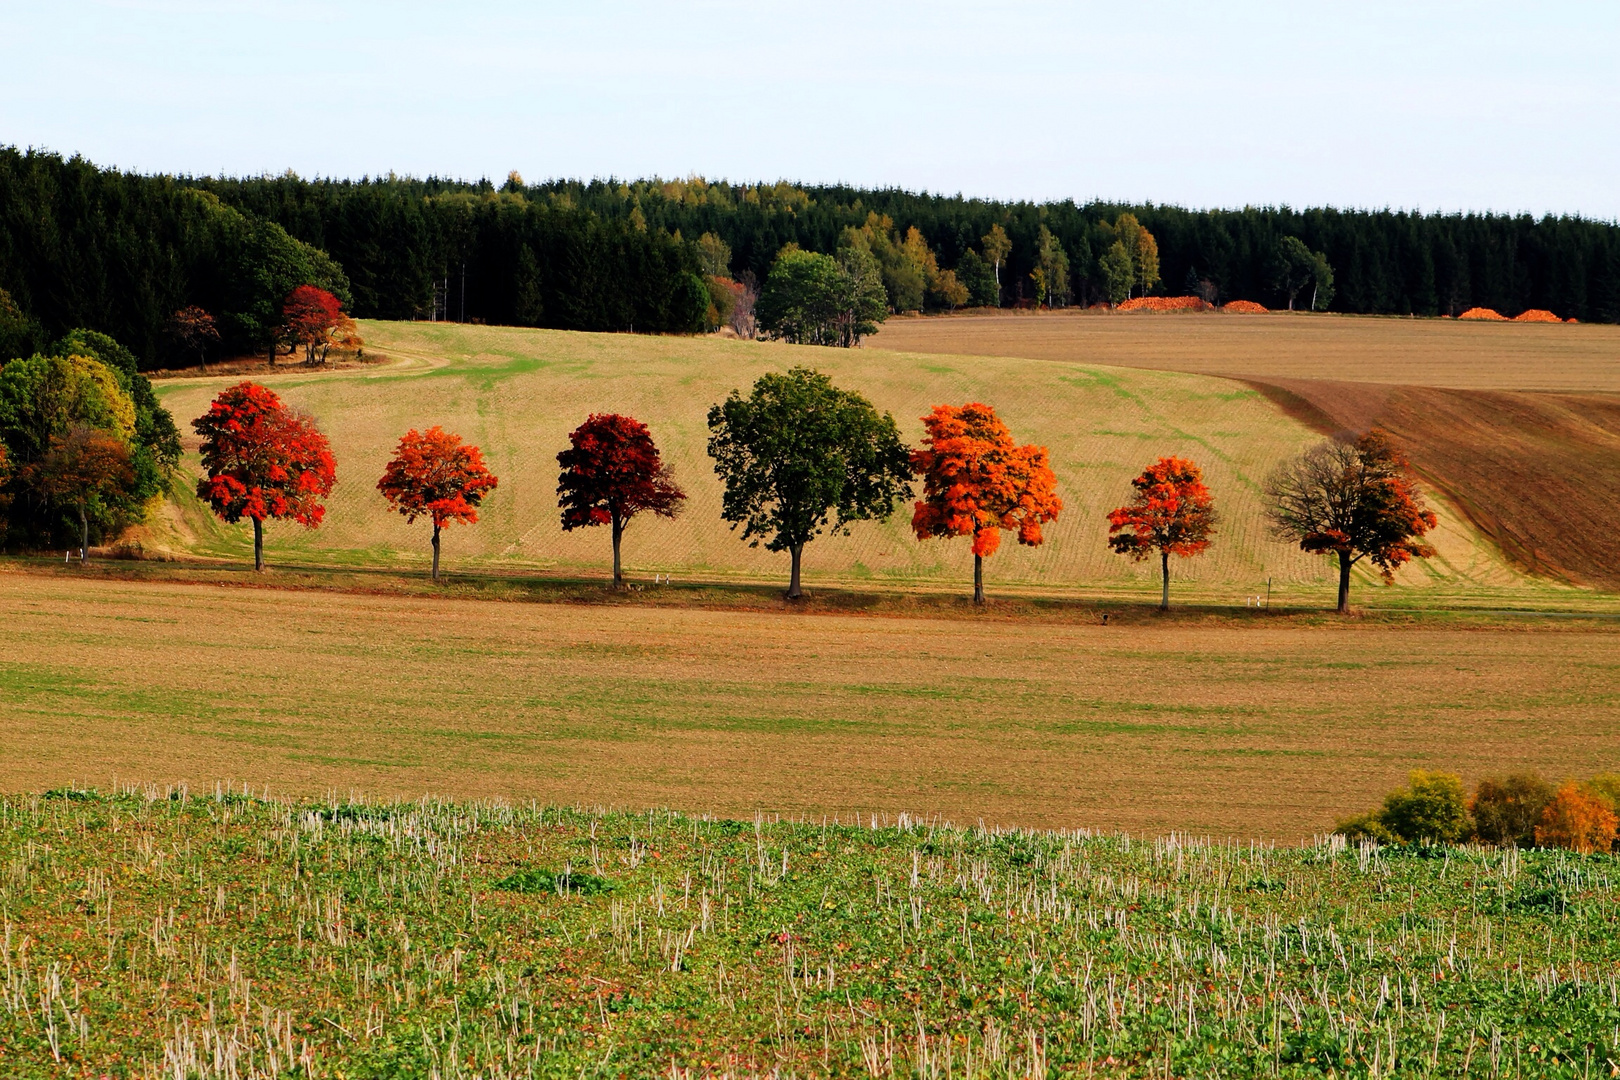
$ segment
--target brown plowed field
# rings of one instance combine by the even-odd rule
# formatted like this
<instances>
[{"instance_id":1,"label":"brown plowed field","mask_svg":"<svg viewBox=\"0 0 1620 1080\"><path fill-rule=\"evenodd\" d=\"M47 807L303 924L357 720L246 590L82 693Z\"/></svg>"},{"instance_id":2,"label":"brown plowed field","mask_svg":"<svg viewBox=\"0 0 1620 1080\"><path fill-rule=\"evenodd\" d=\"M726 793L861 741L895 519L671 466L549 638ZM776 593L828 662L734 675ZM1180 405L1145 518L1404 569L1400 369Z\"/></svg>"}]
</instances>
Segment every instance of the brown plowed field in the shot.
<instances>
[{"instance_id":1,"label":"brown plowed field","mask_svg":"<svg viewBox=\"0 0 1620 1080\"><path fill-rule=\"evenodd\" d=\"M1419 471L1520 567L1558 579L1620 590L1620 327L1289 315L1043 313L895 320L885 325L872 344L921 352L977 353L1173 370L1239 378L1266 393L1296 417L1325 432L1383 426L1401 440Z\"/></svg>"},{"instance_id":2,"label":"brown plowed field","mask_svg":"<svg viewBox=\"0 0 1620 1080\"><path fill-rule=\"evenodd\" d=\"M1413 386L1384 386L1329 381L1280 379L1270 384L1252 382L1298 418L1325 432L1383 427L1399 440L1426 481L1440 490L1515 563L1532 572L1598 587L1620 590L1620 396L1469 391Z\"/></svg>"}]
</instances>

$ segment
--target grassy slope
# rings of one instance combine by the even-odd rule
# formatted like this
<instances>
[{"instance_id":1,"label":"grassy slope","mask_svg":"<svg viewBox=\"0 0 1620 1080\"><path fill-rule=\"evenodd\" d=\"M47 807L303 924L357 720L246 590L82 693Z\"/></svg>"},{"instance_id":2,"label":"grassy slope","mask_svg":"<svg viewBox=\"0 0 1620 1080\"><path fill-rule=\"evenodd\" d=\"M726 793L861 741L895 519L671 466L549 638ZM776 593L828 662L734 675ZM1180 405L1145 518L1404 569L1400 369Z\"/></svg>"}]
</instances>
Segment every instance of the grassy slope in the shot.
<instances>
[{"instance_id":1,"label":"grassy slope","mask_svg":"<svg viewBox=\"0 0 1620 1080\"><path fill-rule=\"evenodd\" d=\"M484 805L276 804L226 794L147 793L0 798L0 903L6 983L0 997L0 1069L19 1080L73 1076L408 1077L757 1076L1607 1076L1619 1055L1615 859L1469 849L1363 852L942 828L911 823L761 824ZM513 877L537 883L568 866L612 886L598 895L502 889Z\"/></svg>"},{"instance_id":2,"label":"grassy slope","mask_svg":"<svg viewBox=\"0 0 1620 1080\"><path fill-rule=\"evenodd\" d=\"M449 566L503 565L600 572L608 539L598 529L564 534L556 523L554 454L566 444L566 432L590 411L626 411L649 422L692 497L684 518L635 524L625 540L628 565L641 572L758 579L783 573L785 558L743 545L719 520L720 489L704 451L707 406L766 370L812 364L894 412L908 440L920 437L920 417L933 402L978 399L994 403L1018 437L1049 445L1065 498L1065 512L1038 551L1006 544L987 570L991 584L1028 583L1050 588L1150 584L1155 567L1130 563L1106 551L1104 512L1128 497L1128 479L1160 453L1189 455L1204 465L1226 517L1221 537L1207 557L1177 563L1176 573L1195 588L1229 599L1261 590L1268 575L1283 583L1326 583L1327 565L1268 538L1259 510L1257 484L1278 459L1313 441L1314 434L1247 386L1201 376L1000 358L919 356L871 350L842 351L716 340L595 335L515 329L372 323L364 331L373 346L407 363L400 367L324 374L281 373L264 380L316 417L333 439L341 476L325 525L316 533L278 523L267 531L272 560L419 564L426 556L426 532L390 515L372 486L396 439L407 427L440 423L480 444L503 482L476 527L451 529L445 547ZM902 512L890 524L857 524L851 537L821 537L805 558L811 581L961 582L970 571L966 544L915 543ZM1468 529L1449 517L1439 536L1442 558L1405 576L1412 583L1515 585L1522 581ZM242 557L247 531L219 527L190 499L180 512L196 551ZM181 420L199 414L224 379L166 380L159 393Z\"/></svg>"}]
</instances>

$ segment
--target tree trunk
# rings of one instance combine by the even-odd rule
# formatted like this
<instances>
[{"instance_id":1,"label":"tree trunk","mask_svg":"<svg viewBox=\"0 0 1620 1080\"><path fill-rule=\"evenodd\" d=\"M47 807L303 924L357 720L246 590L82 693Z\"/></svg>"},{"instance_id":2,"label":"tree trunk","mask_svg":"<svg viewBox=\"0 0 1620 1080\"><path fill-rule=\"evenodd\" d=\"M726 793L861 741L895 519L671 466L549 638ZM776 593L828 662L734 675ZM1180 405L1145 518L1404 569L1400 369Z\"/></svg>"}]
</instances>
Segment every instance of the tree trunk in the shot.
<instances>
[{"instance_id":1,"label":"tree trunk","mask_svg":"<svg viewBox=\"0 0 1620 1080\"><path fill-rule=\"evenodd\" d=\"M798 599L802 597L802 591L800 582L801 574L801 563L803 544L790 546L791 565L790 578L790 583L787 595L788 599Z\"/></svg>"},{"instance_id":2,"label":"tree trunk","mask_svg":"<svg viewBox=\"0 0 1620 1080\"><path fill-rule=\"evenodd\" d=\"M1342 614L1348 613L1349 607L1350 574L1353 563L1348 552L1340 551L1338 555L1339 559L1339 583L1337 611Z\"/></svg>"},{"instance_id":3,"label":"tree trunk","mask_svg":"<svg viewBox=\"0 0 1620 1080\"><path fill-rule=\"evenodd\" d=\"M276 348L275 340L271 340L268 347L268 366L273 368L275 366Z\"/></svg>"},{"instance_id":4,"label":"tree trunk","mask_svg":"<svg viewBox=\"0 0 1620 1080\"><path fill-rule=\"evenodd\" d=\"M983 559L981 555L975 554L974 575L974 603L981 606L986 602L983 584Z\"/></svg>"},{"instance_id":5,"label":"tree trunk","mask_svg":"<svg viewBox=\"0 0 1620 1080\"><path fill-rule=\"evenodd\" d=\"M88 541L88 526L87 511L85 505L81 502L78 507L81 526L81 565L87 561Z\"/></svg>"},{"instance_id":6,"label":"tree trunk","mask_svg":"<svg viewBox=\"0 0 1620 1080\"><path fill-rule=\"evenodd\" d=\"M1313 285L1313 289L1311 297L1310 310L1314 312L1316 309L1316 303L1319 289L1319 285Z\"/></svg>"},{"instance_id":7,"label":"tree trunk","mask_svg":"<svg viewBox=\"0 0 1620 1080\"><path fill-rule=\"evenodd\" d=\"M1169 596L1168 552L1161 550L1162 574L1162 589L1160 610L1166 612L1170 609Z\"/></svg>"},{"instance_id":8,"label":"tree trunk","mask_svg":"<svg viewBox=\"0 0 1620 1080\"><path fill-rule=\"evenodd\" d=\"M262 519L253 518L254 532L254 559L256 572L260 572L264 569L263 556Z\"/></svg>"},{"instance_id":9,"label":"tree trunk","mask_svg":"<svg viewBox=\"0 0 1620 1080\"><path fill-rule=\"evenodd\" d=\"M613 556L613 588L618 589L623 587L623 581L621 555L621 543L624 527L622 520L615 516L611 523L611 529Z\"/></svg>"},{"instance_id":10,"label":"tree trunk","mask_svg":"<svg viewBox=\"0 0 1620 1080\"><path fill-rule=\"evenodd\" d=\"M433 526L432 541L432 579L435 583L439 578L440 542L441 527L436 521Z\"/></svg>"}]
</instances>

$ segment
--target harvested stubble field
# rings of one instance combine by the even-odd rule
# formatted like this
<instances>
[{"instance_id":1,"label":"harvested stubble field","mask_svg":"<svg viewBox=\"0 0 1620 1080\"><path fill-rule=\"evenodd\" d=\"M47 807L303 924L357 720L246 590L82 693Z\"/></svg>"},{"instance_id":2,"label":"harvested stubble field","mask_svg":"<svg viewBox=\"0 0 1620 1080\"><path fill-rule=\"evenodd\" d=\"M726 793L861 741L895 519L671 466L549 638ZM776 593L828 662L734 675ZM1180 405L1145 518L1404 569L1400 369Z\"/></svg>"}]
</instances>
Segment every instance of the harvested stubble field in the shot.
<instances>
[{"instance_id":1,"label":"harvested stubble field","mask_svg":"<svg viewBox=\"0 0 1620 1080\"><path fill-rule=\"evenodd\" d=\"M1265 845L952 828L906 820L743 824L655 812L633 815L488 804L281 803L216 788L0 797L0 913L6 982L0 990L0 1058L8 1077L374 1078L697 1077L1396 1076L1587 1077L1611 1075L1620 1056L1619 901L1613 857L1478 849L1270 848Z\"/></svg>"},{"instance_id":2,"label":"harvested stubble field","mask_svg":"<svg viewBox=\"0 0 1620 1080\"><path fill-rule=\"evenodd\" d=\"M983 314L889 320L867 343L874 348L916 353L1016 357L1260 379L1319 379L1448 387L1453 389L1620 393L1620 326L1592 324L1489 323L1277 312L1261 316L1190 312L1113 314L1085 311Z\"/></svg>"},{"instance_id":3,"label":"harvested stubble field","mask_svg":"<svg viewBox=\"0 0 1620 1080\"><path fill-rule=\"evenodd\" d=\"M1131 563L1107 551L1105 513L1129 498L1129 480L1160 454L1182 454L1200 462L1220 503L1225 524L1209 554L1174 567L1182 582L1238 601L1274 583L1331 587L1332 566L1270 537L1261 514L1258 486L1276 462L1319 438L1309 427L1245 384L1200 376L1018 359L932 356L705 339L643 337L414 323L366 323L367 343L398 361L391 366L322 373L288 370L262 378L292 403L310 411L332 438L339 478L326 521L316 532L278 523L267 528L268 559L334 565L421 566L428 557L427 529L392 514L373 487L400 433L437 422L480 445L501 482L474 527L452 527L445 536L447 568L521 568L570 574L606 572L608 539L602 530L561 531L555 502L556 460L569 430L593 411L626 411L648 422L692 498L681 519L637 521L625 537L625 559L630 572L723 580L776 580L786 574L786 557L746 546L720 519L721 489L705 452L707 408L767 371L812 364L894 413L908 441L921 438L920 418L936 402L988 401L997 407L1018 438L1049 445L1065 510L1039 550L1006 543L986 567L988 584L1036 585L1057 590L1083 585L1154 587L1157 566ZM805 549L806 581L927 585L970 580L971 558L967 543L919 543L910 536L908 506L886 524L856 523L850 536L822 536ZM1408 585L1525 584L1460 516L1441 505L1440 558L1402 573ZM243 558L250 544L247 528L219 526L193 498L181 495L165 543L187 553ZM182 422L201 413L212 395L235 378L185 378L159 382L164 402Z\"/></svg>"},{"instance_id":4,"label":"harvested stubble field","mask_svg":"<svg viewBox=\"0 0 1620 1080\"><path fill-rule=\"evenodd\" d=\"M1620 401L1620 327L1490 323L1309 315L1230 316L1207 314L1127 315L1047 314L895 320L875 340L888 347L927 352L970 352L1184 371L1236 377L1264 391L1297 418L1323 433L1384 426L1404 445L1422 478L1523 570L1613 591L1620 585Z\"/></svg>"},{"instance_id":5,"label":"harvested stubble field","mask_svg":"<svg viewBox=\"0 0 1620 1080\"><path fill-rule=\"evenodd\" d=\"M356 789L397 798L430 793L753 815L908 811L969 822L1269 836L1291 843L1375 802L1415 767L1444 767L1468 778L1532 767L1554 776L1620 768L1620 627L1611 620L1493 616L1401 616L1399 623L1236 613L1101 622L1095 608L1051 618L976 616L938 618L705 610L628 602L588 606L90 580L66 572L0 574L6 617L0 624L0 791L133 779L200 784L224 777L303 796Z\"/></svg>"}]
</instances>

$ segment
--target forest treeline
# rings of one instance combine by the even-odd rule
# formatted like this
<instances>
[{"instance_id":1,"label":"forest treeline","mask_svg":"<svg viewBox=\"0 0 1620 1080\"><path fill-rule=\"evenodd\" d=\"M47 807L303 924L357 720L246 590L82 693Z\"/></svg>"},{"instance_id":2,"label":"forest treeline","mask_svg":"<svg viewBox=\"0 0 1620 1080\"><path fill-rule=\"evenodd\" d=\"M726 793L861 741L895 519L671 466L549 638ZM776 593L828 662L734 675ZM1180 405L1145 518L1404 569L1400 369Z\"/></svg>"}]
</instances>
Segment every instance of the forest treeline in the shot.
<instances>
[{"instance_id":1,"label":"forest treeline","mask_svg":"<svg viewBox=\"0 0 1620 1080\"><path fill-rule=\"evenodd\" d=\"M524 183L515 173L502 184L393 177L353 180L147 176L98 168L80 158L0 147L0 283L21 313L0 329L0 349L24 356L29 335L40 344L80 325L112 334L149 367L180 350L166 332L176 309L195 303L218 317L223 348L258 349L290 288L307 282L332 291L359 317L460 319L570 329L693 332L724 320L733 298L761 285L784 246L833 256L856 231L875 260L892 310L931 309L966 304L1092 304L1108 298L1109 254L1121 214L1132 214L1157 242L1157 276L1145 291L1286 306L1288 290L1278 253L1292 236L1330 263L1335 284L1328 310L1372 314L1454 315L1474 306L1514 312L1537 307L1584 321L1620 322L1620 225L1580 218L1268 207L1217 211L1094 202L1004 202L892 190L677 180ZM986 250L994 226L1007 238L1004 254Z\"/></svg>"}]
</instances>

